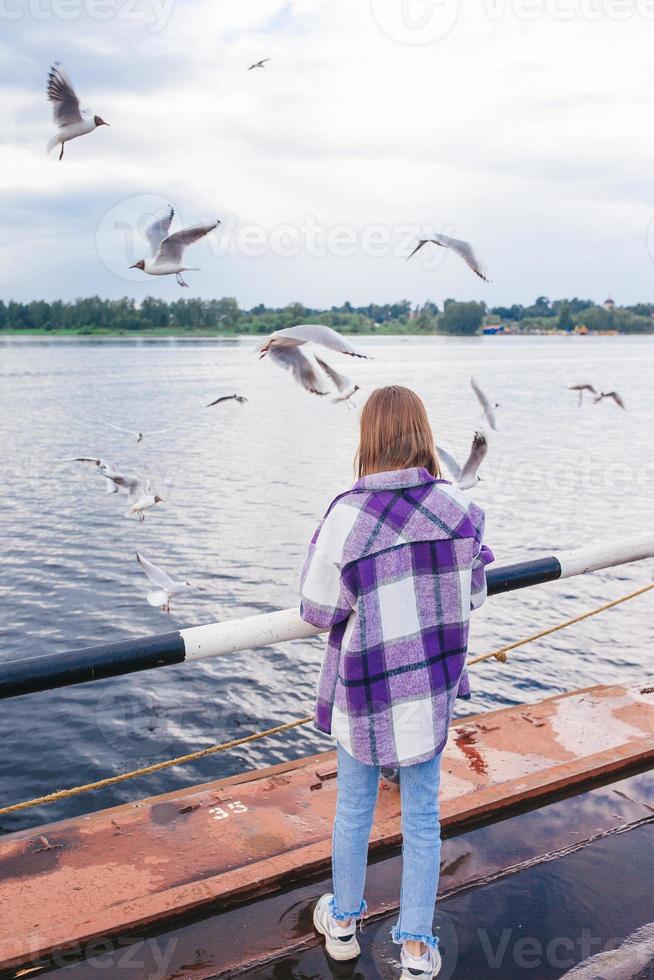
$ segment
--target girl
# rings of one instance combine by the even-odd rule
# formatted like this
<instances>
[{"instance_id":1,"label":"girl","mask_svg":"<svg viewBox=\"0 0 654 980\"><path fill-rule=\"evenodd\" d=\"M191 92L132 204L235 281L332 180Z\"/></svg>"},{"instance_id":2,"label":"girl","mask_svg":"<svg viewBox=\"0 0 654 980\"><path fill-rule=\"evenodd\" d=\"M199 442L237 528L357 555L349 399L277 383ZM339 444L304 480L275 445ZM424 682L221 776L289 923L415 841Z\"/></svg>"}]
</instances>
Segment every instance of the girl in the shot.
<instances>
[{"instance_id":1,"label":"girl","mask_svg":"<svg viewBox=\"0 0 654 980\"><path fill-rule=\"evenodd\" d=\"M314 925L326 941L326 951L336 960L354 959L360 952L355 927L367 908L363 897L368 846L382 767L399 767L402 815L403 863L399 918L391 937L401 947L402 977L420 980L437 976L441 962L432 928L440 865L439 783L441 758L456 697L471 696L465 667L470 611L486 599L485 567L494 557L482 543L485 514L460 491L440 478L439 464L425 408L418 395L405 387L391 386L374 391L362 411L357 465L359 479L351 490L335 499L313 538L301 580L301 615L308 622L330 632L319 683L315 719L317 729L333 735L338 741L338 801L333 833L333 895L323 895L314 911Z\"/></svg>"}]
</instances>

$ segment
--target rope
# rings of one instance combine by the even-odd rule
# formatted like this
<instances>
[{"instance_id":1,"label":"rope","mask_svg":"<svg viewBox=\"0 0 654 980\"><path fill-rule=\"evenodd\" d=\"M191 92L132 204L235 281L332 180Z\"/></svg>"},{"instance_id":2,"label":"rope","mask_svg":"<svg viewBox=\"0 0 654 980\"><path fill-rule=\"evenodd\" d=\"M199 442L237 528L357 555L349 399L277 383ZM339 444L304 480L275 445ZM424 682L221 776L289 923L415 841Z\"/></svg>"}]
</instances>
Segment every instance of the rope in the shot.
<instances>
[{"instance_id":1,"label":"rope","mask_svg":"<svg viewBox=\"0 0 654 980\"><path fill-rule=\"evenodd\" d=\"M313 720L313 714L303 718L238 739L216 745L172 759L164 761L136 770L103 779L92 783L57 791L45 796L0 808L0 816L80 794L84 792L105 788L129 779L163 770L178 765L196 761L207 756L233 748L273 735L282 733L306 724Z\"/></svg>"},{"instance_id":2,"label":"rope","mask_svg":"<svg viewBox=\"0 0 654 980\"><path fill-rule=\"evenodd\" d=\"M130 779L151 774L165 769L199 760L205 757L303 726L313 721L313 714L245 737L208 747L182 756L157 763L135 770L79 786L57 791L41 797L0 808L0 816L24 810L91 791L105 788ZM507 652L552 634L644 594L654 589L654 582L631 593L544 630L492 652L478 656L469 661L467 666L472 666L490 659L495 659L503 663L507 661Z\"/></svg>"},{"instance_id":3,"label":"rope","mask_svg":"<svg viewBox=\"0 0 654 980\"><path fill-rule=\"evenodd\" d=\"M539 632L519 641L507 645L493 652L475 657L467 662L467 666L471 666L493 658L503 663L507 661L507 653L526 644L545 637L596 615L642 595L654 589L654 582L631 593L565 621L555 626Z\"/></svg>"}]
</instances>

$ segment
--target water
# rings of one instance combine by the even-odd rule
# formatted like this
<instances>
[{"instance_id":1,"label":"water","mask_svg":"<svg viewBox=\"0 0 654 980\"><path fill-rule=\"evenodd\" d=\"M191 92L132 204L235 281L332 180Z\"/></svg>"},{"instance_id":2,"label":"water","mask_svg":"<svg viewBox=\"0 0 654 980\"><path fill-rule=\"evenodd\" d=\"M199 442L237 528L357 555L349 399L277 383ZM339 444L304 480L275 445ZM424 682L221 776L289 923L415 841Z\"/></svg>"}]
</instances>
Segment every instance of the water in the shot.
<instances>
[{"instance_id":1,"label":"water","mask_svg":"<svg viewBox=\"0 0 654 980\"><path fill-rule=\"evenodd\" d=\"M0 544L0 660L20 659L293 605L307 541L331 498L351 483L358 414L307 394L271 364L256 359L252 339L228 341L3 341L0 396L4 531ZM331 360L365 386L394 382L411 385L425 398L439 441L461 456L466 452L480 415L467 381L473 372L500 404L500 422L476 497L487 512L487 539L501 562L651 531L653 464L649 457L654 401L650 380L654 338L533 338L442 339L438 338L361 338L360 343L375 359L353 363L334 355ZM299 717L310 710L324 642L319 638L12 700L0 704L3 802L12 802L124 771ZM485 710L592 684L644 680L654 633L648 596L518 651L506 667L491 663L474 669L474 698L461 712ZM474 619L471 649L484 652L646 584L652 563L642 563L492 599ZM328 748L330 741L307 728L188 766L0 820L0 829L9 831ZM108 495L93 468L55 460L77 455L98 455L149 478L166 501L149 512L145 524L123 518L125 498ZM207 587L176 602L170 618L145 603L146 582L134 559L137 549L150 559ZM566 385L587 380L623 393L628 412L607 402L579 410ZM175 425L174 431L144 439L143 445L100 424L107 421L148 430ZM250 403L203 407L220 393L245 393Z\"/></svg>"},{"instance_id":2,"label":"water","mask_svg":"<svg viewBox=\"0 0 654 980\"><path fill-rule=\"evenodd\" d=\"M488 980L495 977L505 980L566 980L654 980L654 961L651 957L652 929L651 871L652 825L603 838L566 857L535 865L489 884L446 897L437 905L436 926L442 952L441 980ZM328 961L320 944L282 960L241 974L244 980L310 980L333 977L342 980L396 980L398 951L388 936L397 919L396 913L365 926L361 938L362 955L356 962L337 966ZM93 976L87 964L78 968L78 980ZM607 879L613 884L610 890L603 885ZM636 873L625 873L626 868L637 868ZM649 871L641 873L643 862Z\"/></svg>"}]
</instances>

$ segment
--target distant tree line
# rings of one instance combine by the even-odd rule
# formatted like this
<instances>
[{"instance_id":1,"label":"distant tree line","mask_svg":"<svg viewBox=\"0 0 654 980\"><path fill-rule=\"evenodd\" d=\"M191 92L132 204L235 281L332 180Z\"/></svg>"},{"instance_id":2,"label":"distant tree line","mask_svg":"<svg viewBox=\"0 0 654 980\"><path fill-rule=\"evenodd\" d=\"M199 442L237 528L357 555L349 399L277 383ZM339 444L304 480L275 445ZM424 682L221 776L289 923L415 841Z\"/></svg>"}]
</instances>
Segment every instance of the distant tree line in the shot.
<instances>
[{"instance_id":1,"label":"distant tree line","mask_svg":"<svg viewBox=\"0 0 654 980\"><path fill-rule=\"evenodd\" d=\"M234 298L211 299L180 299L170 302L149 296L139 303L129 298L110 300L97 297L79 298L72 302L36 300L28 303L0 300L0 331L72 332L82 334L153 332L240 334L264 334L302 322L320 322L347 333L438 333L475 336L486 322L505 322L518 331L545 330L571 330L582 324L590 330L616 330L633 333L654 332L654 304L642 303L627 307L606 308L578 298L551 301L546 297L538 297L532 306L488 307L483 303L446 299L442 310L432 301L414 307L407 299L392 303L355 306L348 302L328 310L306 307L298 302L279 308L269 308L262 304L243 310Z\"/></svg>"},{"instance_id":2,"label":"distant tree line","mask_svg":"<svg viewBox=\"0 0 654 980\"><path fill-rule=\"evenodd\" d=\"M526 307L517 304L510 307L497 307L490 309L489 313L505 321L513 321L516 325L521 324L524 328L537 327L548 329L549 325L561 330L569 330L582 325L590 330L597 331L615 330L627 333L654 333L654 304L642 303L624 307L613 307L609 304L601 306L595 304L594 300L574 298L551 301L546 297L540 295L532 306Z\"/></svg>"}]
</instances>

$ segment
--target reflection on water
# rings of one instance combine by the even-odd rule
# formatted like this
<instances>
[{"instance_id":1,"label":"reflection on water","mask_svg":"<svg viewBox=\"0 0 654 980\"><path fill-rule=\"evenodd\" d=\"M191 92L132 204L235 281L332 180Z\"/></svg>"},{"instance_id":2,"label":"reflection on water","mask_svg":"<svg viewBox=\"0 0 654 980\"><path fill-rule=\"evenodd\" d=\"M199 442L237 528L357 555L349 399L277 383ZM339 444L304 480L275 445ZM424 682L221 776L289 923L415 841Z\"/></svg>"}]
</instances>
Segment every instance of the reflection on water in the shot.
<instances>
[{"instance_id":1,"label":"reflection on water","mask_svg":"<svg viewBox=\"0 0 654 980\"><path fill-rule=\"evenodd\" d=\"M2 344L0 453L4 482L0 577L2 659L55 654L75 647L289 606L295 601L298 572L309 537L331 498L351 482L358 414L309 396L273 365L257 361L254 341L9 341ZM467 381L473 372L500 403L500 423L476 498L487 510L487 539L501 561L651 530L653 464L647 458L654 404L650 370L654 341L646 338L495 338L465 341L429 338L362 338L375 360L342 366L364 386L395 382L412 385L426 400L439 442L463 456L480 418ZM0 727L4 750L3 800L14 801L152 762L303 715L311 704L324 641L314 639L2 703ZM518 652L506 668L493 663L474 669L472 712L599 682L642 680L652 642L651 600L644 598ZM480 653L628 591L650 579L649 566L626 567L491 600L474 621L472 648ZM312 752L330 742L306 729L133 783L0 821L4 831ZM60 457L95 453L148 478L164 499L143 525L123 519L124 499L107 495L97 475L81 465L56 463ZM169 618L145 603L146 582L133 557L136 549L159 565L208 588L178 599ZM605 403L579 410L566 385L586 380L623 392L629 411ZM145 430L177 426L136 446L133 440L101 425L102 420ZM218 393L247 394L250 403L204 408Z\"/></svg>"},{"instance_id":2,"label":"reflection on water","mask_svg":"<svg viewBox=\"0 0 654 980\"><path fill-rule=\"evenodd\" d=\"M524 980L528 977L549 980L569 975L571 980L652 980L654 969L653 904L651 882L654 871L651 818L644 817L647 822L621 833L613 831L563 856L543 854L531 867L528 862L508 874L506 866L497 877L470 889L460 888L439 900L435 920L443 964L438 980ZM328 958L319 944L242 975L250 980L306 980L311 977L365 980L397 980L398 949L389 938L397 913L366 923L360 938L362 954L354 963L338 964ZM500 868L504 844L516 843L524 832L524 849L528 849L532 816L540 835L540 812L517 818L524 828L513 826L515 818L506 819L507 832L502 842L502 823L445 843L444 852L467 842L473 853ZM568 833L576 834L577 824L567 815ZM552 813L552 827L558 820Z\"/></svg>"}]
</instances>

